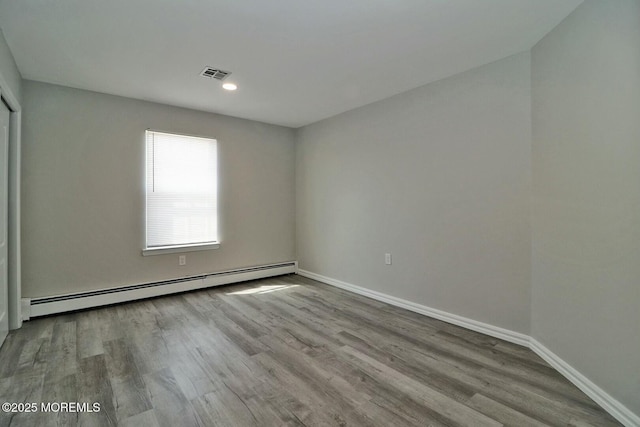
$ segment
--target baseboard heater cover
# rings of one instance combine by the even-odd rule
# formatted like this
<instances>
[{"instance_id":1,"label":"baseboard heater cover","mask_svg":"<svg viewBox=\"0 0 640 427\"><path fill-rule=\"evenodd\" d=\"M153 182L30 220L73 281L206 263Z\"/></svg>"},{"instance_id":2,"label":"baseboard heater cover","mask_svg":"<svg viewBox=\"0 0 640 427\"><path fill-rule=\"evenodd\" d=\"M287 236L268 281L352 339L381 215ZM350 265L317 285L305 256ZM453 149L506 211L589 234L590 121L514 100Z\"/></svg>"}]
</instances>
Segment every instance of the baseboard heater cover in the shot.
<instances>
[{"instance_id":1,"label":"baseboard heater cover","mask_svg":"<svg viewBox=\"0 0 640 427\"><path fill-rule=\"evenodd\" d=\"M30 318L118 303L159 296L199 289L288 274L297 273L297 261L258 266L230 270L163 281L117 287L48 297L34 298L30 299Z\"/></svg>"}]
</instances>

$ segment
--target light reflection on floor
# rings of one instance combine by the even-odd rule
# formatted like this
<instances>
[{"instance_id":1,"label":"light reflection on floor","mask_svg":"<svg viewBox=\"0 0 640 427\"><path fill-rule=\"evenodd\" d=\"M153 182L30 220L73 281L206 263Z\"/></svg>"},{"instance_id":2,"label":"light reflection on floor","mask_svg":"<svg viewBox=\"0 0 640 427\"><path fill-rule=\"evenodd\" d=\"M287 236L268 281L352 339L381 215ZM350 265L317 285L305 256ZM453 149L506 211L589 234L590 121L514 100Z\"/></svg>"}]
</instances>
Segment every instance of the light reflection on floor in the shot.
<instances>
[{"instance_id":1,"label":"light reflection on floor","mask_svg":"<svg viewBox=\"0 0 640 427\"><path fill-rule=\"evenodd\" d=\"M247 289L233 292L226 293L226 295L238 295L259 294L263 294L282 290L299 286L300 285L263 285L256 288Z\"/></svg>"}]
</instances>

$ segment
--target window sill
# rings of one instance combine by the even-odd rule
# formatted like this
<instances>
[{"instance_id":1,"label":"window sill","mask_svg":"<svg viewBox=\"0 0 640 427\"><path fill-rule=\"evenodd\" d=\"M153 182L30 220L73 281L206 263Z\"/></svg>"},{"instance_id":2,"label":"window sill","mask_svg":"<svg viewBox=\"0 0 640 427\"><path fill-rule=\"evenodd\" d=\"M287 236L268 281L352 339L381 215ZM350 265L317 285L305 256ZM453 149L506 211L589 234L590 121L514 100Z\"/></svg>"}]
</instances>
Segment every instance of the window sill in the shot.
<instances>
[{"instance_id":1,"label":"window sill","mask_svg":"<svg viewBox=\"0 0 640 427\"><path fill-rule=\"evenodd\" d=\"M198 251L218 249L221 245L218 243L209 243L207 244L187 245L165 246L164 247L148 248L142 250L142 255L145 256L162 255L160 254L178 253Z\"/></svg>"}]
</instances>

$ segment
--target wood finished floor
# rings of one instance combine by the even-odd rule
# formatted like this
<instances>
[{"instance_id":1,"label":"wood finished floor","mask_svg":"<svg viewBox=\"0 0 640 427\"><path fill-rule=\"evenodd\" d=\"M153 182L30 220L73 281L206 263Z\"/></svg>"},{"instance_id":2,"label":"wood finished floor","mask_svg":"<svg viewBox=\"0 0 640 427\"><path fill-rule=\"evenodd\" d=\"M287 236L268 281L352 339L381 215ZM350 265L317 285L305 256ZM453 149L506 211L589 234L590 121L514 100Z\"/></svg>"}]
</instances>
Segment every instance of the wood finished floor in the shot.
<instances>
[{"instance_id":1,"label":"wood finished floor","mask_svg":"<svg viewBox=\"0 0 640 427\"><path fill-rule=\"evenodd\" d=\"M21 330L11 332L0 352L0 402L100 402L100 413L70 413L0 414L0 426L191 426L480 426L611 426L619 424L530 350L296 276L291 275L28 321Z\"/></svg>"}]
</instances>

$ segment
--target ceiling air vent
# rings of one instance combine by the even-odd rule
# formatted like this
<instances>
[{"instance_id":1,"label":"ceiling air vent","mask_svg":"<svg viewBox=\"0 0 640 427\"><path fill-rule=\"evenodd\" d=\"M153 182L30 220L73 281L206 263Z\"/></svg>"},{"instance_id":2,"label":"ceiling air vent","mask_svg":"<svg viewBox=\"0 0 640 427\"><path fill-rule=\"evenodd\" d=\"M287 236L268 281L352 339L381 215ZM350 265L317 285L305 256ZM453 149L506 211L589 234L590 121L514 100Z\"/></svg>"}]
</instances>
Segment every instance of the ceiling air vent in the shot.
<instances>
[{"instance_id":1,"label":"ceiling air vent","mask_svg":"<svg viewBox=\"0 0 640 427\"><path fill-rule=\"evenodd\" d=\"M231 74L231 72L221 70L213 68L214 67L205 67L203 71L200 74L201 76L209 78L213 78L221 81L223 80Z\"/></svg>"}]
</instances>

